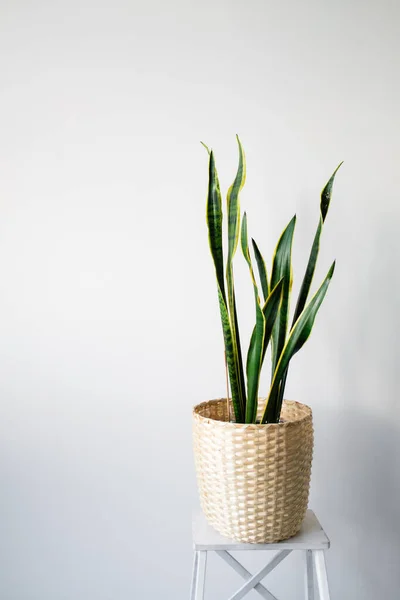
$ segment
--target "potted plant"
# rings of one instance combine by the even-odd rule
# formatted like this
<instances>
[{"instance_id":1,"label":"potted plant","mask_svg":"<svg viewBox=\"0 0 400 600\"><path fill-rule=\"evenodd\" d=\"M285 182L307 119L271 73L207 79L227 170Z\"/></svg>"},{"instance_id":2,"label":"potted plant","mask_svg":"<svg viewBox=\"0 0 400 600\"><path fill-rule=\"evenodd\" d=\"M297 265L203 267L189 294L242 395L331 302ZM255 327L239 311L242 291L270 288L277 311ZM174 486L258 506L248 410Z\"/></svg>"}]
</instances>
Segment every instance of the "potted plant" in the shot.
<instances>
[{"instance_id":1,"label":"potted plant","mask_svg":"<svg viewBox=\"0 0 400 600\"><path fill-rule=\"evenodd\" d=\"M258 273L257 281L249 246L246 212L241 219L239 195L246 178L245 154L238 137L239 163L235 179L227 194L227 255L224 261L221 194L213 150L209 150L209 174L207 204L207 220L210 249L215 268L219 306L224 340L228 388L227 397L204 402L194 407L193 420L195 463L202 508L208 521L222 534L243 542L258 543L274 542L294 536L300 528L307 509L313 448L312 410L299 402L284 400L284 391L290 360L302 347L311 333L316 315L328 289L335 267L333 263L321 285L309 300L310 290L318 254L321 234L330 203L333 184L338 167L322 190L318 224L293 316L291 322L289 313L292 285L291 253L296 216L292 218L279 238L273 258L270 275L257 243L252 239L252 246ZM249 267L255 302L255 322L244 365L235 298L233 260L240 240L241 251ZM260 399L258 393L262 366L270 341L271 351L271 381L267 398Z\"/></svg>"}]
</instances>

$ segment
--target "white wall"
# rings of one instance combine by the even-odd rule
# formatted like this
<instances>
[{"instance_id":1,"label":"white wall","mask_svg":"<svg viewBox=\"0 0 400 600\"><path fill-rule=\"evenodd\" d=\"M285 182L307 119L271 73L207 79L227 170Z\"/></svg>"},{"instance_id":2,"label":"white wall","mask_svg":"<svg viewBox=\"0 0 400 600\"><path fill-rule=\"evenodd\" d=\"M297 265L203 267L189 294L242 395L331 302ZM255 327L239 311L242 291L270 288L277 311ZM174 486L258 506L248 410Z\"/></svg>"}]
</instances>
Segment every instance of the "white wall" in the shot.
<instances>
[{"instance_id":1,"label":"white wall","mask_svg":"<svg viewBox=\"0 0 400 600\"><path fill-rule=\"evenodd\" d=\"M293 362L286 396L308 403L314 408L316 436L311 502L333 541L328 560L333 600L378 600L398 597L400 548L399 403L397 377L400 286L398 274L399 172L399 6L397 2L237 1L42 1L4 0L0 4L0 489L0 597L5 600L109 600L187 598L191 568L190 513L197 501L191 445L191 405L224 394L222 344L214 280L204 221L207 159L199 139L214 146L224 190L235 173L237 154L234 135L238 131L248 154L248 181L241 200L249 213L249 229L269 256L284 226L295 211L299 218L294 251L297 286L317 220L319 191L339 161L343 160L323 238L318 275L321 279L335 256L338 268L310 342ZM289 600L302 598L301 559L293 556L271 576L271 589ZM209 599L219 600L232 594L239 579L217 560L210 560ZM253 317L248 275L240 256L236 259L243 336L247 335ZM261 557L245 557L254 569Z\"/></svg>"}]
</instances>

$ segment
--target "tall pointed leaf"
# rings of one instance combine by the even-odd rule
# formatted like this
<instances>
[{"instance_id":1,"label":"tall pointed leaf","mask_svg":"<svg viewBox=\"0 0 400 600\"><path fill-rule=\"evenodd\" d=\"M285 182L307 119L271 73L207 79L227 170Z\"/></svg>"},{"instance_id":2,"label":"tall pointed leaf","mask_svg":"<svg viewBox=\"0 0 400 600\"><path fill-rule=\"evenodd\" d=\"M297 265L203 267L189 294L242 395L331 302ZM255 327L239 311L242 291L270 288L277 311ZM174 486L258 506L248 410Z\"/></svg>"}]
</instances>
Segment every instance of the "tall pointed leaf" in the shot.
<instances>
[{"instance_id":1,"label":"tall pointed leaf","mask_svg":"<svg viewBox=\"0 0 400 600\"><path fill-rule=\"evenodd\" d=\"M292 327L303 310L306 303L315 270L320 244L320 240L322 229L329 207L332 194L333 183L338 170L343 163L340 163L321 192L320 209L320 218L313 242L307 266L299 294L292 325Z\"/></svg>"},{"instance_id":2,"label":"tall pointed leaf","mask_svg":"<svg viewBox=\"0 0 400 600\"><path fill-rule=\"evenodd\" d=\"M242 222L241 237L241 243L243 254L249 267L251 277L253 284L256 312L256 322L254 335L252 336L247 356L246 368L247 380L247 398L245 418L245 423L254 423L256 419L258 402L258 393L264 343L265 327L265 319L260 304L258 289L255 278L248 246L247 219L246 213L244 213Z\"/></svg>"},{"instance_id":3,"label":"tall pointed leaf","mask_svg":"<svg viewBox=\"0 0 400 600\"><path fill-rule=\"evenodd\" d=\"M224 280L223 246L222 237L222 205L220 187L215 163L214 154L210 150L209 161L209 178L207 204L206 212L210 249L215 267L217 280L223 298L226 303Z\"/></svg>"},{"instance_id":4,"label":"tall pointed leaf","mask_svg":"<svg viewBox=\"0 0 400 600\"><path fill-rule=\"evenodd\" d=\"M220 312L222 326L224 339L224 343L232 396L232 401L237 422L242 422L244 418L244 412L241 406L242 401L239 388L239 381L238 368L235 350L236 347L233 341L226 299L224 280L223 246L222 237L222 203L219 182L215 163L214 154L205 146L209 154L209 179L206 214L209 238L209 244L211 253L214 263L217 281Z\"/></svg>"},{"instance_id":5,"label":"tall pointed leaf","mask_svg":"<svg viewBox=\"0 0 400 600\"><path fill-rule=\"evenodd\" d=\"M257 265L264 299L264 303L266 301L269 295L269 288L267 272L265 262L261 253L254 239L252 239L252 243Z\"/></svg>"},{"instance_id":6,"label":"tall pointed leaf","mask_svg":"<svg viewBox=\"0 0 400 600\"><path fill-rule=\"evenodd\" d=\"M334 180L337 172L343 163L343 160L338 166L333 173L331 177L323 189L321 193L321 200L320 207L322 220L325 221L326 216L329 208Z\"/></svg>"},{"instance_id":7,"label":"tall pointed leaf","mask_svg":"<svg viewBox=\"0 0 400 600\"><path fill-rule=\"evenodd\" d=\"M320 217L317 229L314 238L310 254L305 273L300 290L292 322L292 328L306 305L313 278L318 256L320 244L320 239L324 222L329 208L335 176L342 163L342 161L335 170L327 183L324 187L321 193L320 206ZM282 378L279 389L279 396L278 403L282 404L288 370L287 368Z\"/></svg>"},{"instance_id":8,"label":"tall pointed leaf","mask_svg":"<svg viewBox=\"0 0 400 600\"><path fill-rule=\"evenodd\" d=\"M246 174L246 165L244 152L240 141L237 135L237 139L239 150L239 163L235 179L227 194L228 230L228 252L226 272L228 303L233 341L236 360L241 407L243 414L245 410L246 400L245 382L242 357L235 297L232 261L236 251L239 237L240 221L240 205L239 194L245 182Z\"/></svg>"},{"instance_id":9,"label":"tall pointed leaf","mask_svg":"<svg viewBox=\"0 0 400 600\"><path fill-rule=\"evenodd\" d=\"M288 325L290 292L292 284L292 270L291 259L292 243L296 220L296 215L294 215L282 234L279 240L274 254L270 285L272 289L282 277L284 278L282 294L282 300L278 318L275 323L272 336L272 377L285 343Z\"/></svg>"},{"instance_id":10,"label":"tall pointed leaf","mask_svg":"<svg viewBox=\"0 0 400 600\"><path fill-rule=\"evenodd\" d=\"M270 401L275 397L283 375L293 355L300 350L309 337L312 330L315 318L325 296L335 268L335 261L331 267L325 279L316 293L304 310L295 324L290 333L277 365L272 382L270 391L262 419L262 423L269 422L279 422L281 406L277 405Z\"/></svg>"},{"instance_id":11,"label":"tall pointed leaf","mask_svg":"<svg viewBox=\"0 0 400 600\"><path fill-rule=\"evenodd\" d=\"M230 187L227 194L228 226L228 262L231 262L236 251L239 239L240 223L240 205L239 194L245 184L246 176L246 165L244 151L238 136L237 137L239 152L239 162L237 171L234 182Z\"/></svg>"}]
</instances>

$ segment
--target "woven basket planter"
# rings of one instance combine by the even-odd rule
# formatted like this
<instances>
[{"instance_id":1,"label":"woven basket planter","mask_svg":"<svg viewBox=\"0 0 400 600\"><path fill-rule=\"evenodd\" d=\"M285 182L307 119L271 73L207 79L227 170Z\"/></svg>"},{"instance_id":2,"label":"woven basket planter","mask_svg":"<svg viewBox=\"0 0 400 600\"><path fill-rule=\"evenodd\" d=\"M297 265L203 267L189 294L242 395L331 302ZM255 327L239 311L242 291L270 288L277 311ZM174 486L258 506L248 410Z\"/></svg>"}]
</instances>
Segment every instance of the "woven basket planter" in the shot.
<instances>
[{"instance_id":1,"label":"woven basket planter","mask_svg":"<svg viewBox=\"0 0 400 600\"><path fill-rule=\"evenodd\" d=\"M272 543L291 537L299 531L307 509L313 448L312 410L305 405L291 401L284 401L281 416L282 424L237 424L228 421L226 398L202 403L193 408L193 419L194 448L196 471L202 509L209 523L224 536L248 543ZM260 412L263 403L260 399Z\"/></svg>"}]
</instances>

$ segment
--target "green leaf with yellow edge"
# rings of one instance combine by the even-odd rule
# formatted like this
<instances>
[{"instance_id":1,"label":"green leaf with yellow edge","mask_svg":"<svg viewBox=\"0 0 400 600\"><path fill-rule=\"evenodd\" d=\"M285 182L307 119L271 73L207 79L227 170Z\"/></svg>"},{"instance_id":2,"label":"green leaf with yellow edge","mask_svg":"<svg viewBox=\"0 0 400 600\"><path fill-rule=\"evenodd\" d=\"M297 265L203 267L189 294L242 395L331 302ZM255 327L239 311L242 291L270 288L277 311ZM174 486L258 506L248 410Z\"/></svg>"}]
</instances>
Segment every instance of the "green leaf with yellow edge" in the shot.
<instances>
[{"instance_id":1,"label":"green leaf with yellow edge","mask_svg":"<svg viewBox=\"0 0 400 600\"><path fill-rule=\"evenodd\" d=\"M268 345L270 340L272 331L279 309L283 284L283 279L281 279L272 291L262 308L265 321L265 328L263 346L261 361L261 368L263 363ZM250 348L255 347L257 331L255 326L251 335Z\"/></svg>"},{"instance_id":2,"label":"green leaf with yellow edge","mask_svg":"<svg viewBox=\"0 0 400 600\"><path fill-rule=\"evenodd\" d=\"M239 391L242 411L245 412L246 398L245 381L240 340L239 329L234 288L232 260L236 251L239 237L240 223L240 201L239 194L244 185L246 177L246 163L243 148L237 135L237 139L239 152L239 161L236 175L233 183L229 189L227 195L228 233L228 252L226 272L228 304L233 341L237 367Z\"/></svg>"},{"instance_id":3,"label":"green leaf with yellow edge","mask_svg":"<svg viewBox=\"0 0 400 600\"><path fill-rule=\"evenodd\" d=\"M331 198L333 185L336 174L339 169L343 163L343 160L338 166L333 173L331 177L323 189L321 193L321 198L320 207L322 220L325 221L326 216L328 211Z\"/></svg>"},{"instance_id":4,"label":"green leaf with yellow edge","mask_svg":"<svg viewBox=\"0 0 400 600\"><path fill-rule=\"evenodd\" d=\"M238 319L237 315L235 294L233 289L233 301L232 305L233 309L233 315L235 347L235 352L237 368L237 373L239 388L241 408L242 413L245 414L246 400L246 386L243 365L241 344L240 339ZM232 319L231 322L232 325Z\"/></svg>"},{"instance_id":5,"label":"green leaf with yellow edge","mask_svg":"<svg viewBox=\"0 0 400 600\"><path fill-rule=\"evenodd\" d=\"M335 170L327 183L324 187L321 193L320 206L320 217L317 229L314 238L309 258L300 291L294 314L292 327L303 310L306 303L311 286L314 274L318 256L320 244L320 239L324 222L326 218L330 203L332 194L332 190L335 177L338 170L343 163L341 162Z\"/></svg>"},{"instance_id":6,"label":"green leaf with yellow edge","mask_svg":"<svg viewBox=\"0 0 400 600\"><path fill-rule=\"evenodd\" d=\"M223 245L222 236L222 219L223 221L221 195L219 181L215 163L214 154L210 150L209 159L209 176L208 191L206 211L206 217L208 230L210 251L214 262L217 280L223 297L226 303L224 279Z\"/></svg>"},{"instance_id":7,"label":"green leaf with yellow edge","mask_svg":"<svg viewBox=\"0 0 400 600\"><path fill-rule=\"evenodd\" d=\"M244 423L244 417L241 405L237 373L237 365L235 353L235 348L231 328L229 316L225 301L220 288L218 285L218 294L221 318L225 349L225 353L228 370L231 389L232 401L235 417L235 421L238 423Z\"/></svg>"},{"instance_id":8,"label":"green leaf with yellow edge","mask_svg":"<svg viewBox=\"0 0 400 600\"><path fill-rule=\"evenodd\" d=\"M279 308L280 308L284 279L282 278L276 285L268 297L262 309L266 323L266 327L264 339L264 343L262 356L262 360L264 360L265 355L272 333L273 328L277 317L279 313Z\"/></svg>"},{"instance_id":9,"label":"green leaf with yellow edge","mask_svg":"<svg viewBox=\"0 0 400 600\"><path fill-rule=\"evenodd\" d=\"M264 344L265 326L265 319L260 304L258 289L255 278L248 246L247 223L247 217L245 212L242 219L241 237L241 245L243 254L249 267L254 292L256 312L256 323L254 333L251 339L248 351L246 364L247 386L247 399L245 417L245 423L253 423L256 421L258 401L258 393L260 376L262 363L262 356Z\"/></svg>"},{"instance_id":10,"label":"green leaf with yellow edge","mask_svg":"<svg viewBox=\"0 0 400 600\"><path fill-rule=\"evenodd\" d=\"M246 164L244 151L238 136L236 136L239 150L239 160L237 172L233 183L230 187L227 194L228 229L228 263L231 263L232 260L237 248L239 238L240 224L240 200L239 195L245 183L246 177Z\"/></svg>"},{"instance_id":11,"label":"green leaf with yellow edge","mask_svg":"<svg viewBox=\"0 0 400 600\"><path fill-rule=\"evenodd\" d=\"M236 347L233 341L231 327L227 305L224 281L223 247L222 236L222 205L220 189L217 171L213 152L203 143L209 154L209 177L207 201L206 216L209 238L209 244L211 253L214 263L217 281L220 312L224 341L226 359L227 363L234 411L236 421L242 422L244 417L244 410L241 405L242 401L241 395L239 389L239 380L237 360L235 352Z\"/></svg>"},{"instance_id":12,"label":"green leaf with yellow edge","mask_svg":"<svg viewBox=\"0 0 400 600\"><path fill-rule=\"evenodd\" d=\"M324 187L321 193L320 204L320 216L316 232L314 238L309 258L297 301L292 323L292 328L306 305L316 266L320 245L320 239L324 222L329 208L335 176L338 170L343 163L341 162L335 170L327 183ZM288 369L286 369L281 382L279 390L279 398L278 402L282 404Z\"/></svg>"},{"instance_id":13,"label":"green leaf with yellow edge","mask_svg":"<svg viewBox=\"0 0 400 600\"><path fill-rule=\"evenodd\" d=\"M288 327L290 294L292 283L292 272L291 257L293 236L296 222L296 214L284 230L279 240L274 254L272 267L270 287L274 288L278 281L283 278L282 299L278 317L275 323L272 334L272 377L274 373L286 340L286 336Z\"/></svg>"},{"instance_id":14,"label":"green leaf with yellow edge","mask_svg":"<svg viewBox=\"0 0 400 600\"><path fill-rule=\"evenodd\" d=\"M269 295L269 287L268 280L267 271L264 259L254 239L252 239L252 243L257 265L262 289L263 293L264 302L266 301Z\"/></svg>"},{"instance_id":15,"label":"green leaf with yellow edge","mask_svg":"<svg viewBox=\"0 0 400 600\"><path fill-rule=\"evenodd\" d=\"M292 329L279 359L273 378L269 394L262 418L262 423L268 422L273 423L279 422L281 405L271 402L277 395L282 378L293 355L300 350L309 337L311 333L316 315L326 294L330 282L332 278L335 266L334 262L320 287L303 311Z\"/></svg>"}]
</instances>

